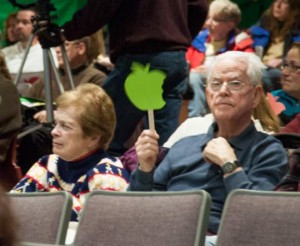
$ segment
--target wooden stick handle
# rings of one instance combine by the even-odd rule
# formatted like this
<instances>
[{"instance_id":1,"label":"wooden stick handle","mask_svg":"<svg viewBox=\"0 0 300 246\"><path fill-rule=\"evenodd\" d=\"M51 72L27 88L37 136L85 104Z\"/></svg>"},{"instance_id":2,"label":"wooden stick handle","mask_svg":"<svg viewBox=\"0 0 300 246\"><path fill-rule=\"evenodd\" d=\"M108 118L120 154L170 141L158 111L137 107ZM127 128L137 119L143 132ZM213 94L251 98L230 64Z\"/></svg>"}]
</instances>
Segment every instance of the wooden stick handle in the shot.
<instances>
[{"instance_id":1,"label":"wooden stick handle","mask_svg":"<svg viewBox=\"0 0 300 246\"><path fill-rule=\"evenodd\" d=\"M148 109L148 114L149 126L150 130L154 130L155 131L154 115L154 113L152 109Z\"/></svg>"}]
</instances>

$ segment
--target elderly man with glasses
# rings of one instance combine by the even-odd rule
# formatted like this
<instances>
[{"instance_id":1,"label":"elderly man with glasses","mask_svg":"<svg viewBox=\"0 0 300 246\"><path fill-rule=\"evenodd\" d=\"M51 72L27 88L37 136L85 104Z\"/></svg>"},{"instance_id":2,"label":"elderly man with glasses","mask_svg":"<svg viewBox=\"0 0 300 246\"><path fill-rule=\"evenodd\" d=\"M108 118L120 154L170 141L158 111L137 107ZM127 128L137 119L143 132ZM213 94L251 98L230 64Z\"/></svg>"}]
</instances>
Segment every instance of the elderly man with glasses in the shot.
<instances>
[{"instance_id":1,"label":"elderly man with glasses","mask_svg":"<svg viewBox=\"0 0 300 246\"><path fill-rule=\"evenodd\" d=\"M156 132L149 130L144 130L135 145L139 163L139 167L132 173L129 189L131 191L150 191L154 190L165 191L176 191L200 189L206 190L212 196L212 205L210 217L209 233L217 234L219 224L225 200L230 191L236 189L273 190L276 185L285 173L287 166L287 157L285 151L280 142L271 136L256 130L251 119L252 112L263 96L262 82L262 70L264 66L257 56L251 53L236 51L229 51L219 55L208 69L206 92L207 101L215 120L210 127L207 133L183 138L173 145L161 163L155 169L155 164L158 152L158 146L157 141L159 137Z\"/></svg>"},{"instance_id":2,"label":"elderly man with glasses","mask_svg":"<svg viewBox=\"0 0 300 246\"><path fill-rule=\"evenodd\" d=\"M282 103L285 105L285 109L279 116L281 120L284 125L288 123L296 117L296 115L300 113L300 42L296 42L291 45L288 51L286 56L282 63L281 68L282 72L281 73L281 83L282 89L271 92L277 99L277 101Z\"/></svg>"}]
</instances>

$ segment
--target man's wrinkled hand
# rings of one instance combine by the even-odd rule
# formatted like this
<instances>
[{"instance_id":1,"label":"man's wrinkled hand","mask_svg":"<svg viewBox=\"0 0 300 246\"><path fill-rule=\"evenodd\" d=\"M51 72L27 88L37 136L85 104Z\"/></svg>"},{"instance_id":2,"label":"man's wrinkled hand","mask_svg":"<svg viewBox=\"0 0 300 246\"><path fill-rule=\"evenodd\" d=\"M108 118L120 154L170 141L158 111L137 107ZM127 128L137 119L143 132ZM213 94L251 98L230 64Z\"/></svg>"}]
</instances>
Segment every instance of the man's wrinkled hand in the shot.
<instances>
[{"instance_id":1,"label":"man's wrinkled hand","mask_svg":"<svg viewBox=\"0 0 300 246\"><path fill-rule=\"evenodd\" d=\"M155 131L149 130L144 130L139 137L136 143L135 142L135 147L139 163L140 164L139 169L145 172L149 172L153 170L159 152L159 148L158 143L159 136Z\"/></svg>"}]
</instances>

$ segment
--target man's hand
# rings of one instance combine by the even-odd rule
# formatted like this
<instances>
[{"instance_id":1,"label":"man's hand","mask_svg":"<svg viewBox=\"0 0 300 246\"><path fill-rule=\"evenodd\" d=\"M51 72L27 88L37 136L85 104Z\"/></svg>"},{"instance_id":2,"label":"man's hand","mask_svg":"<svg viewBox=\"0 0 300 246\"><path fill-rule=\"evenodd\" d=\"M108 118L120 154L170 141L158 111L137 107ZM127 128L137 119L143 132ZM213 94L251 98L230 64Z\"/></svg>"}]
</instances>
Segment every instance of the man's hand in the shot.
<instances>
[{"instance_id":1,"label":"man's hand","mask_svg":"<svg viewBox=\"0 0 300 246\"><path fill-rule=\"evenodd\" d=\"M219 137L208 142L203 152L204 158L208 161L217 165L221 167L224 163L229 162L227 161L237 160L237 158L232 147L230 145L225 138Z\"/></svg>"},{"instance_id":2,"label":"man's hand","mask_svg":"<svg viewBox=\"0 0 300 246\"><path fill-rule=\"evenodd\" d=\"M159 136L156 132L149 130L144 130L139 137L135 145L136 152L138 157L139 165L140 163L139 169L145 172L150 172L153 170L157 157L159 150L158 142Z\"/></svg>"},{"instance_id":3,"label":"man's hand","mask_svg":"<svg viewBox=\"0 0 300 246\"><path fill-rule=\"evenodd\" d=\"M46 123L47 121L47 115L45 110L42 110L38 112L32 117L40 123Z\"/></svg>"},{"instance_id":4,"label":"man's hand","mask_svg":"<svg viewBox=\"0 0 300 246\"><path fill-rule=\"evenodd\" d=\"M62 36L61 29L59 26L53 23L47 23L49 24L44 24L40 26L36 26L35 29L35 34L36 34L41 45L43 49L45 49L62 45L64 41Z\"/></svg>"},{"instance_id":5,"label":"man's hand","mask_svg":"<svg viewBox=\"0 0 300 246\"><path fill-rule=\"evenodd\" d=\"M42 110L40 111L35 114L34 114L33 118L39 122L40 123L46 123L47 121L47 114L46 110ZM53 111L54 116L56 113L56 111Z\"/></svg>"}]
</instances>

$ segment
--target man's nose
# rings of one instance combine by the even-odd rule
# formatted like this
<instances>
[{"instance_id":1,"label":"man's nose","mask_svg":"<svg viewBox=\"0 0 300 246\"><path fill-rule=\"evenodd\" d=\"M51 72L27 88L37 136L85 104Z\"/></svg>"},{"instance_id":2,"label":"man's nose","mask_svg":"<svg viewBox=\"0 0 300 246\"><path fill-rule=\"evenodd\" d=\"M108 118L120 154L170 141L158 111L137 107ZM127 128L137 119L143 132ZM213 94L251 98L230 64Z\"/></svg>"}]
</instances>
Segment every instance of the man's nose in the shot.
<instances>
[{"instance_id":1,"label":"man's nose","mask_svg":"<svg viewBox=\"0 0 300 246\"><path fill-rule=\"evenodd\" d=\"M229 91L228 84L227 82L223 82L221 85L220 90L218 91L223 92L228 92Z\"/></svg>"}]
</instances>

